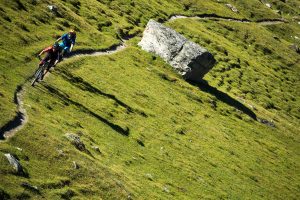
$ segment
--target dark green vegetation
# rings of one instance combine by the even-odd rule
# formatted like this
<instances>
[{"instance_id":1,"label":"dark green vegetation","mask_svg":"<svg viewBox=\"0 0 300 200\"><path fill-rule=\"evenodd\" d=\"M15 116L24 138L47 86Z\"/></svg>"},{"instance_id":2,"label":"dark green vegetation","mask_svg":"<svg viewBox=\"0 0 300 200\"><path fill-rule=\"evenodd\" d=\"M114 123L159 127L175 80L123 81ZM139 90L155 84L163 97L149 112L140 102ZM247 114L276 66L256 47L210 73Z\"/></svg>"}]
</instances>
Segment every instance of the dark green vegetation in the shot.
<instances>
[{"instance_id":1,"label":"dark green vegetation","mask_svg":"<svg viewBox=\"0 0 300 200\"><path fill-rule=\"evenodd\" d=\"M155 1L136 1L74 0L52 1L58 8L57 12L51 13L47 7L49 1L37 0L0 0L1 23L0 58L0 123L1 127L13 118L17 109L14 103L14 93L18 85L25 83L24 105L29 117L28 123L12 138L0 144L0 198L5 199L74 199L263 199L296 199L300 194L299 138L300 98L299 83L300 72L299 55L294 47L300 44L299 5L299 1L274 1L271 9L258 1ZM187 19L179 19L166 24L207 49L214 54L218 64L205 77L206 82L199 84L187 83L159 58L142 51L137 45L144 27L150 18L165 22L173 14L196 15L206 14L255 21L284 17L290 23L269 25L222 21ZM86 49L101 50L120 43L120 37L137 36L128 42L129 47L115 54L97 57L81 57L65 60L39 85L32 89L25 80L33 74L37 64L36 54L69 28L75 28L78 32L78 42L74 49ZM2 153L13 153L26 170L26 176L17 175ZM85 151L77 150L65 137L66 133L78 134L85 145ZM236 6L239 12L235 13L226 7L225 2ZM268 120L273 127L256 121L255 117ZM37 191L23 183L38 186ZM79 169L74 169L73 160L77 163Z\"/></svg>"}]
</instances>

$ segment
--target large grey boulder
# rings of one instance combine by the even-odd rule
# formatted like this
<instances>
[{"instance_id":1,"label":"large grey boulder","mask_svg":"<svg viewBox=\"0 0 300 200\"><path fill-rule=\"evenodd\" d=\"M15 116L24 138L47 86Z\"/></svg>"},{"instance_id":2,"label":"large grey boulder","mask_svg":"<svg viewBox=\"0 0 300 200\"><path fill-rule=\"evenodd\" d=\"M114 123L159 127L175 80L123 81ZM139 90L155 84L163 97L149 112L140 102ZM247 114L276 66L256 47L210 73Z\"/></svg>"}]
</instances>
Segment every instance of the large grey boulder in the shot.
<instances>
[{"instance_id":1,"label":"large grey boulder","mask_svg":"<svg viewBox=\"0 0 300 200\"><path fill-rule=\"evenodd\" d=\"M215 59L206 49L191 41L188 41L185 37L178 33L174 30L163 25L153 20L150 20L147 25L142 38L138 45L144 50L148 52L154 53L159 56L167 62L179 72L185 79L195 81L200 81L207 72L212 68L215 63Z\"/></svg>"}]
</instances>

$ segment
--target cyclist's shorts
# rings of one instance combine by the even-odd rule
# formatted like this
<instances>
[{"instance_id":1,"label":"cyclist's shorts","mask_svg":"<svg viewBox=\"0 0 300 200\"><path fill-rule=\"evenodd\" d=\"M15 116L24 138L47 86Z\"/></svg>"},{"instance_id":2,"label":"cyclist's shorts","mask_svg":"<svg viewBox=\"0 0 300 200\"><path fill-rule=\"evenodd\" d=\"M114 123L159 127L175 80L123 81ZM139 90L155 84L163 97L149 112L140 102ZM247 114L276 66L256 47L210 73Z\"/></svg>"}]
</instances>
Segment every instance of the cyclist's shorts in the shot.
<instances>
[{"instance_id":1,"label":"cyclist's shorts","mask_svg":"<svg viewBox=\"0 0 300 200\"><path fill-rule=\"evenodd\" d=\"M65 45L62 41L60 44L59 42L59 45L61 49L62 50L66 53L69 53L70 51L70 47L66 46Z\"/></svg>"}]
</instances>

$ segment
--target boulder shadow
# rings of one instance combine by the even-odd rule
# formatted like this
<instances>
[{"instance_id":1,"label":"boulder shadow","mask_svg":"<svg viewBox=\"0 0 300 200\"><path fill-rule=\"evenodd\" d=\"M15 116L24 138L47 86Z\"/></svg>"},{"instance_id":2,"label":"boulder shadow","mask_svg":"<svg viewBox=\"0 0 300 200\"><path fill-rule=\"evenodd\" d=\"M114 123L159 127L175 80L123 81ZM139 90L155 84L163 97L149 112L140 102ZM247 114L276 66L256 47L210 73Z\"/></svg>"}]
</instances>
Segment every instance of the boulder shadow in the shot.
<instances>
[{"instance_id":1,"label":"boulder shadow","mask_svg":"<svg viewBox=\"0 0 300 200\"><path fill-rule=\"evenodd\" d=\"M228 105L233 107L241 111L253 119L257 121L257 117L255 113L249 108L237 100L231 97L227 94L223 92L212 86L210 86L208 82L204 80L203 80L200 82L187 81L192 85L197 86L200 90L210 94L214 96L219 100L227 104Z\"/></svg>"}]
</instances>

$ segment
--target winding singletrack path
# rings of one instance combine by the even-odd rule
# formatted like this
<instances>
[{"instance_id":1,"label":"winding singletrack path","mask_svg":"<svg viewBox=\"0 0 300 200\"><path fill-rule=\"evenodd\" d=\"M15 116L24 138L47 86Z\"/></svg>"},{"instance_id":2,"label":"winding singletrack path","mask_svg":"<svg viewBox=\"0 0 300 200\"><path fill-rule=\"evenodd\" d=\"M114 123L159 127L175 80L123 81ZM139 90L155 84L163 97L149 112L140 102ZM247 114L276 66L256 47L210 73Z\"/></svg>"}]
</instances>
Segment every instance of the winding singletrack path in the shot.
<instances>
[{"instance_id":1,"label":"winding singletrack path","mask_svg":"<svg viewBox=\"0 0 300 200\"><path fill-rule=\"evenodd\" d=\"M14 101L17 106L17 112L15 117L2 127L0 129L0 141L7 139L15 135L17 131L21 130L28 121L28 116L24 107L24 102L23 98L26 91L26 87L27 87L26 83L31 79L29 77L23 84L19 85L15 91L14 97ZM211 20L230 21L241 23L254 23L262 25L270 25L275 24L288 23L288 21L281 19L266 19L255 21L251 21L247 19L238 19L226 17L222 17L214 14L204 14L202 15L194 16L174 15L169 18L166 22L184 18L195 19L199 19L203 20L207 19ZM126 40L122 39L122 43L120 45L116 45L104 50L99 51L79 50L73 52L68 59L72 57L95 56L100 56L112 54L116 53L126 48Z\"/></svg>"}]
</instances>

